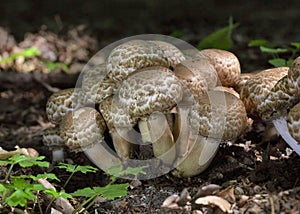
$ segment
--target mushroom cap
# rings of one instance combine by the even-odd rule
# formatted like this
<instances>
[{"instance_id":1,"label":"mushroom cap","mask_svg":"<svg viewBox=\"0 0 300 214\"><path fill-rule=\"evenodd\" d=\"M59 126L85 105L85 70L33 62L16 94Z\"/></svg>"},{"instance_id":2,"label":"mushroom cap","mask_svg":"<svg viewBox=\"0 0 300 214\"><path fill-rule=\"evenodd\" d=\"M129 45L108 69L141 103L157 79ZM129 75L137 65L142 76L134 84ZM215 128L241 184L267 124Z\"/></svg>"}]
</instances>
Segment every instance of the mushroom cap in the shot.
<instances>
[{"instance_id":1,"label":"mushroom cap","mask_svg":"<svg viewBox=\"0 0 300 214\"><path fill-rule=\"evenodd\" d=\"M164 41L156 40L149 40L150 43L153 43L159 46L164 52L165 57L167 58L170 63L169 67L174 67L178 64L186 59L184 55L177 47L170 43Z\"/></svg>"},{"instance_id":2,"label":"mushroom cap","mask_svg":"<svg viewBox=\"0 0 300 214\"><path fill-rule=\"evenodd\" d=\"M113 93L114 83L115 82L112 82L108 84L103 84L102 82L104 79L106 75L106 65L104 62L103 64L97 65L88 70L87 70L83 72L82 81L82 87L81 85L82 90L82 94L84 99L84 103L90 104L94 104L99 103L106 97L111 95ZM102 87L99 86L102 84Z\"/></svg>"},{"instance_id":3,"label":"mushroom cap","mask_svg":"<svg viewBox=\"0 0 300 214\"><path fill-rule=\"evenodd\" d=\"M63 116L67 113L72 111L77 108L81 106L80 100L79 99L80 93L80 89L76 88L69 88L71 89L66 89L58 91L51 95L47 102L46 106L46 110L47 116L50 122L54 124L59 124Z\"/></svg>"},{"instance_id":4,"label":"mushroom cap","mask_svg":"<svg viewBox=\"0 0 300 214\"><path fill-rule=\"evenodd\" d=\"M90 148L94 145L103 141L104 132L106 127L104 120L98 111L92 108L88 107L83 107L71 112L67 113L63 118L60 125L60 135L64 141L66 146L70 149L70 151L76 152L80 152L86 150L84 149Z\"/></svg>"},{"instance_id":5,"label":"mushroom cap","mask_svg":"<svg viewBox=\"0 0 300 214\"><path fill-rule=\"evenodd\" d=\"M159 112L166 113L176 105L181 100L183 95L182 84L180 80L168 69L163 67L148 67L150 68L143 69L136 73L130 76L124 81L119 89L117 94L119 101L128 107L129 116L133 117L141 118L150 116L154 112Z\"/></svg>"},{"instance_id":6,"label":"mushroom cap","mask_svg":"<svg viewBox=\"0 0 300 214\"><path fill-rule=\"evenodd\" d=\"M65 145L63 140L60 136L60 131L58 126L53 127L47 128L46 131L45 129L42 138L43 144L47 146L53 148L58 147L64 147Z\"/></svg>"},{"instance_id":7,"label":"mushroom cap","mask_svg":"<svg viewBox=\"0 0 300 214\"><path fill-rule=\"evenodd\" d=\"M278 81L282 78L287 75L288 69L288 67L279 67L277 68L267 69L260 72L256 74L245 83L244 86L241 91L240 95L241 99L243 102L249 115L255 116L258 115L258 108L257 110L258 105L264 101L272 89Z\"/></svg>"},{"instance_id":8,"label":"mushroom cap","mask_svg":"<svg viewBox=\"0 0 300 214\"><path fill-rule=\"evenodd\" d=\"M102 100L111 95L115 92L123 80L125 80L131 73L135 72L140 69L152 66L162 66L168 68L173 67L180 62L185 59L184 56L178 48L171 44L163 41L132 40L130 40L114 48L111 52L107 59L106 65L107 71L107 75L103 79L100 84L97 95L96 103L100 103Z\"/></svg>"},{"instance_id":9,"label":"mushroom cap","mask_svg":"<svg viewBox=\"0 0 300 214\"><path fill-rule=\"evenodd\" d=\"M197 99L197 104L195 108L193 108L191 112L190 123L194 131L196 130L202 136L211 138L220 139L223 141L236 140L237 137L241 135L244 130L246 129L248 120L246 111L244 106L241 100L234 95L228 92L224 91L210 91L205 94L204 93L198 101Z\"/></svg>"},{"instance_id":10,"label":"mushroom cap","mask_svg":"<svg viewBox=\"0 0 300 214\"><path fill-rule=\"evenodd\" d=\"M205 92L207 88L208 89L211 89L215 87L216 87L218 79L218 75L215 69L209 61L205 58L196 57L191 59L185 60L178 64L175 68L174 72L176 76L182 80L184 80L188 85L191 84L195 85L198 81L200 81L200 85L204 85L205 87ZM191 88L193 87L188 87Z\"/></svg>"},{"instance_id":11,"label":"mushroom cap","mask_svg":"<svg viewBox=\"0 0 300 214\"><path fill-rule=\"evenodd\" d=\"M107 60L107 64L108 78L120 82L124 80L129 74L134 72L139 69L151 66L159 66L169 67L170 63L165 55L163 50L157 44L153 43L143 40L131 40L120 45L113 49L110 54Z\"/></svg>"},{"instance_id":12,"label":"mushroom cap","mask_svg":"<svg viewBox=\"0 0 300 214\"><path fill-rule=\"evenodd\" d=\"M258 108L260 115L263 120L273 120L283 116L287 115L288 110L292 108L294 105L300 101L300 92L299 94L300 78L299 76L300 72L300 57L298 57L293 63L291 67L289 68L288 73L285 77L279 80L276 84L271 90L268 95L263 102L261 102Z\"/></svg>"},{"instance_id":13,"label":"mushroom cap","mask_svg":"<svg viewBox=\"0 0 300 214\"><path fill-rule=\"evenodd\" d=\"M256 73L241 73L239 78L236 82L234 88L235 91L240 94L242 90L242 89L248 80L252 78L255 74Z\"/></svg>"},{"instance_id":14,"label":"mushroom cap","mask_svg":"<svg viewBox=\"0 0 300 214\"><path fill-rule=\"evenodd\" d=\"M215 49L206 49L199 51L198 55L203 57L207 57L207 58L215 68L222 85L227 87L234 86L237 81L239 78L241 72L240 65L238 58L231 52L223 50Z\"/></svg>"},{"instance_id":15,"label":"mushroom cap","mask_svg":"<svg viewBox=\"0 0 300 214\"><path fill-rule=\"evenodd\" d=\"M298 143L300 147L300 103L299 103L293 107L288 114L287 119L287 123L288 129L292 137L298 142Z\"/></svg>"},{"instance_id":16,"label":"mushroom cap","mask_svg":"<svg viewBox=\"0 0 300 214\"><path fill-rule=\"evenodd\" d=\"M131 118L127 111L126 110L126 106L120 102L116 96L110 96L100 103L99 107L99 111L100 111L104 119L109 130L109 132L113 132L116 128L129 127L127 128L132 127L136 124L137 124L137 119L135 118Z\"/></svg>"}]
</instances>

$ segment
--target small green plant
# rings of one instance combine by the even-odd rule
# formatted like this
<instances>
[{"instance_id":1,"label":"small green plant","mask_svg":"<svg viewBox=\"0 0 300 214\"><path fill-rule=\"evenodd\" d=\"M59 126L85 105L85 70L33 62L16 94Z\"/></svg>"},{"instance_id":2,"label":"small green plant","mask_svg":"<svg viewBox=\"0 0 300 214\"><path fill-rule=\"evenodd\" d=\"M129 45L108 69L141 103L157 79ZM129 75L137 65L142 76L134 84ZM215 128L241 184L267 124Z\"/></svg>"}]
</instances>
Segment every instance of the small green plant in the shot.
<instances>
[{"instance_id":1,"label":"small green plant","mask_svg":"<svg viewBox=\"0 0 300 214\"><path fill-rule=\"evenodd\" d=\"M27 175L13 176L11 175L13 167L16 165L18 165L24 168L29 167L36 165L42 167L49 167L49 162L45 161L41 161L45 158L44 156L36 157L31 157L18 154L6 160L1 160L0 165L10 165L9 169L4 179L3 183L0 184L1 204L6 205L13 207L19 206L24 207L27 213L35 213L35 204L39 203L38 197L40 192L50 195L55 198L61 197L68 198L72 195L67 194L63 191L57 192L53 189L49 189L45 188L42 184L37 183L38 180L43 178L52 179L59 181L55 174L49 173L40 174L35 176L33 175ZM28 207L29 202L32 202L34 206L30 211Z\"/></svg>"},{"instance_id":2,"label":"small green plant","mask_svg":"<svg viewBox=\"0 0 300 214\"><path fill-rule=\"evenodd\" d=\"M40 204L39 199L39 194L42 192L53 197L53 200L49 202L45 214L47 212L56 198L60 197L64 198L83 197L87 199L77 206L73 213L80 211L84 207L87 209L94 204L95 198L100 195L110 200L127 195L128 183L117 184L115 183L118 177L126 175L132 175L136 177L139 173L146 174L143 170L145 167L130 168L123 169L122 166L117 166L107 170L108 174L112 175L111 180L108 185L102 187L96 186L91 188L89 187L77 190L70 194L66 193L64 189L74 175L74 174L78 172L86 174L87 173L95 173L98 169L91 166L84 166L61 163L59 163L57 167L71 173L70 175L64 184L61 191L58 192L52 188L48 189L36 182L40 179L47 179L60 181L54 173L46 173L35 175L26 175L12 176L12 170L15 165L19 165L21 167L30 167L35 165L41 167L49 167L49 162L43 160L45 156L35 157L30 157L18 154L6 160L1 160L0 165L10 165L6 176L0 185L1 205L15 207L17 206L24 207L27 213L35 213L35 208L36 204ZM29 208L29 204L33 204L33 207ZM41 209L39 213L44 213Z\"/></svg>"},{"instance_id":3,"label":"small green plant","mask_svg":"<svg viewBox=\"0 0 300 214\"><path fill-rule=\"evenodd\" d=\"M41 55L40 51L36 48L35 47L31 47L31 48L24 49L24 50L18 53L16 53L12 54L7 57L4 58L0 60L0 63L5 63L5 64L17 59L17 58L21 57L30 58L34 57L39 56Z\"/></svg>"},{"instance_id":4,"label":"small green plant","mask_svg":"<svg viewBox=\"0 0 300 214\"><path fill-rule=\"evenodd\" d=\"M123 169L121 165L117 166L115 166L111 168L106 171L109 175L112 175L111 180L108 185L107 185L103 187L91 187L93 188L88 187L83 189L80 189L70 194L75 197L84 197L88 199L86 200L75 209L73 213L75 213L81 210L84 206L87 209L94 204L96 197L101 195L101 196L111 200L115 199L117 197L126 196L129 185L128 183L119 184L115 184L116 179L119 177L126 175L131 175L136 176L139 174L144 174L146 173L142 170L148 166L138 167L134 168L130 167Z\"/></svg>"},{"instance_id":5,"label":"small green plant","mask_svg":"<svg viewBox=\"0 0 300 214\"><path fill-rule=\"evenodd\" d=\"M268 60L269 63L275 67L288 66L290 66L294 60L297 55L299 55L300 51L300 43L296 42L289 43L291 44L285 47L281 47L277 44L263 39L258 39L256 40L251 40L248 44L249 47L259 47L260 51L267 54L271 56L271 59Z\"/></svg>"},{"instance_id":6,"label":"small green plant","mask_svg":"<svg viewBox=\"0 0 300 214\"><path fill-rule=\"evenodd\" d=\"M39 50L35 47L32 47L25 49L18 53L14 53L2 59L0 59L0 63L6 64L11 62L21 57L27 58L40 57L41 57L41 54ZM50 72L58 68L64 70L62 71L67 72L69 69L68 65L65 64L60 62L54 62L41 58L40 60L43 62L49 72Z\"/></svg>"},{"instance_id":7,"label":"small green plant","mask_svg":"<svg viewBox=\"0 0 300 214\"><path fill-rule=\"evenodd\" d=\"M234 18L230 17L228 22L228 26L227 26L216 31L207 36L198 43L197 48L201 50L201 49L210 48L214 48L218 49L229 50L232 46L232 42L233 44L232 38L231 38L233 30L238 27L239 24L237 23L233 23L233 19Z\"/></svg>"}]
</instances>

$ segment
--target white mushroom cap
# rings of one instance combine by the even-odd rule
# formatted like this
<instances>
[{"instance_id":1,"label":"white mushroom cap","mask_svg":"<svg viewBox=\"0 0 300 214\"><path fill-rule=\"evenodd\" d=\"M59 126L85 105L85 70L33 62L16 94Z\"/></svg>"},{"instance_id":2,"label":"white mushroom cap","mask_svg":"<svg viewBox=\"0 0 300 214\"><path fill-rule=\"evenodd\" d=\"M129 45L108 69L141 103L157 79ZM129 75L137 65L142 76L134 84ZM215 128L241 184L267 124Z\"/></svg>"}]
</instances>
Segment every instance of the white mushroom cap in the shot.
<instances>
[{"instance_id":1,"label":"white mushroom cap","mask_svg":"<svg viewBox=\"0 0 300 214\"><path fill-rule=\"evenodd\" d=\"M104 137L104 132L106 128L105 122L99 112L92 108L88 107L84 107L71 112L67 113L63 118L60 125L60 134L66 145L71 151L76 152L80 152L86 149L91 147L96 144L102 142Z\"/></svg>"},{"instance_id":2,"label":"white mushroom cap","mask_svg":"<svg viewBox=\"0 0 300 214\"><path fill-rule=\"evenodd\" d=\"M80 98L80 89L70 88L71 89L67 89L61 90L51 95L47 102L46 107L46 111L49 121L55 124L59 124L62 118L66 113L70 112L79 107L81 107Z\"/></svg>"},{"instance_id":3,"label":"white mushroom cap","mask_svg":"<svg viewBox=\"0 0 300 214\"><path fill-rule=\"evenodd\" d=\"M229 87L233 87L236 83L239 78L241 72L240 65L238 58L232 53L228 51L215 49L206 49L199 51L198 55L203 57L207 57L207 58L215 68L217 72L222 85L225 86Z\"/></svg>"}]
</instances>

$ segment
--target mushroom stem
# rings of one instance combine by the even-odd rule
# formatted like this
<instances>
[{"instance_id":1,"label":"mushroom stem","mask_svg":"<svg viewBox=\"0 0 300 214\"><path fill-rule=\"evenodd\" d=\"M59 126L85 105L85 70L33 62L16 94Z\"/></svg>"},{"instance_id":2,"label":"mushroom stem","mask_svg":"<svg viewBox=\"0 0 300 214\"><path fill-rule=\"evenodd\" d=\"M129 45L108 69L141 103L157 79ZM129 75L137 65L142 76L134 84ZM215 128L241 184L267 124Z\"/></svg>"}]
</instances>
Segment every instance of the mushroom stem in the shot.
<instances>
[{"instance_id":1,"label":"mushroom stem","mask_svg":"<svg viewBox=\"0 0 300 214\"><path fill-rule=\"evenodd\" d=\"M65 160L64 159L64 149L61 147L56 147L58 148L53 148L52 153L52 161L53 163L61 161Z\"/></svg>"},{"instance_id":2,"label":"mushroom stem","mask_svg":"<svg viewBox=\"0 0 300 214\"><path fill-rule=\"evenodd\" d=\"M126 130L118 128L118 129L110 133L111 135L114 147L117 153L121 159L128 159L133 157L134 153L136 150L136 146L135 142L137 141L131 142L130 137L128 134L128 130Z\"/></svg>"},{"instance_id":3,"label":"mushroom stem","mask_svg":"<svg viewBox=\"0 0 300 214\"><path fill-rule=\"evenodd\" d=\"M288 129L287 122L285 118L283 117L281 117L277 119L272 121L275 127L282 137L289 145L299 156L300 154L300 146L296 140L292 137Z\"/></svg>"},{"instance_id":4,"label":"mushroom stem","mask_svg":"<svg viewBox=\"0 0 300 214\"><path fill-rule=\"evenodd\" d=\"M95 144L90 148L87 148L84 152L95 165L101 169L105 170L110 168L114 166L121 165L121 161L120 158L119 158L113 154L111 150L107 145L105 146L102 144L106 144L105 141L102 141L102 142Z\"/></svg>"},{"instance_id":5,"label":"mushroom stem","mask_svg":"<svg viewBox=\"0 0 300 214\"><path fill-rule=\"evenodd\" d=\"M176 152L174 145L174 140L173 135L168 124L168 122L165 115L161 113L157 112L156 112L152 114L146 119L141 119L138 123L143 142L146 143L152 143L152 147L154 156L162 160L164 164L172 164L175 158Z\"/></svg>"},{"instance_id":6,"label":"mushroom stem","mask_svg":"<svg viewBox=\"0 0 300 214\"><path fill-rule=\"evenodd\" d=\"M184 158L179 164L173 172L173 176L174 175L178 177L189 177L194 176L204 171L209 165L213 159L218 149L220 141L215 142L216 140L212 138L206 138L199 135L190 135L190 137L189 142L193 142L191 149L190 147L190 151L189 155Z\"/></svg>"},{"instance_id":7,"label":"mushroom stem","mask_svg":"<svg viewBox=\"0 0 300 214\"><path fill-rule=\"evenodd\" d=\"M175 159L176 153L176 151L174 145L174 138L165 115L161 113L154 113L149 117L148 122L148 126L150 129L150 134L153 150L154 156L162 160L164 164L165 163L168 164L172 164Z\"/></svg>"}]
</instances>

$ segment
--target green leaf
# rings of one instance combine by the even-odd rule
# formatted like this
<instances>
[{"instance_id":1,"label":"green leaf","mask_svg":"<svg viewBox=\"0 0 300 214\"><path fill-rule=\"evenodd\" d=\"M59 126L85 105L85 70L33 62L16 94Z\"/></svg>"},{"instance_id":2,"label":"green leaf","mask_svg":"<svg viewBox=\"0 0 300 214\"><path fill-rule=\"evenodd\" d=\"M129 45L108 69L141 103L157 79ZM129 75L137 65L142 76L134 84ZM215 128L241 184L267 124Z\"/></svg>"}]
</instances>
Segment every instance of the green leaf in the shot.
<instances>
[{"instance_id":1,"label":"green leaf","mask_svg":"<svg viewBox=\"0 0 300 214\"><path fill-rule=\"evenodd\" d=\"M42 160L46 157L45 156L33 157L17 154L7 160L7 163L12 164L18 164L22 167L30 167L34 165L37 165L41 167L49 167L50 163L46 161L40 161Z\"/></svg>"},{"instance_id":2,"label":"green leaf","mask_svg":"<svg viewBox=\"0 0 300 214\"><path fill-rule=\"evenodd\" d=\"M270 46L268 45L269 43L270 42L264 39L257 39L255 40L251 40L248 44L249 47L253 47L266 46Z\"/></svg>"},{"instance_id":3,"label":"green leaf","mask_svg":"<svg viewBox=\"0 0 300 214\"><path fill-rule=\"evenodd\" d=\"M268 60L269 63L275 67L278 67L287 66L287 61L285 59L279 58L274 58L276 59L272 59Z\"/></svg>"},{"instance_id":4,"label":"green leaf","mask_svg":"<svg viewBox=\"0 0 300 214\"><path fill-rule=\"evenodd\" d=\"M71 194L72 196L79 197L94 197L98 195L100 195L110 200L112 200L116 198L117 197L126 196L127 194L127 190L129 186L128 182L124 184L110 184L106 186L102 187L97 187L80 189Z\"/></svg>"},{"instance_id":5,"label":"green leaf","mask_svg":"<svg viewBox=\"0 0 300 214\"><path fill-rule=\"evenodd\" d=\"M181 30L175 30L169 35L172 37L178 38L182 38L184 36L184 32Z\"/></svg>"},{"instance_id":6,"label":"green leaf","mask_svg":"<svg viewBox=\"0 0 300 214\"><path fill-rule=\"evenodd\" d=\"M210 48L214 48L228 50L232 47L232 41L231 36L233 31L239 24L237 23L233 24L233 21L231 16L229 19L229 24L228 26L216 31L211 34L207 36L202 40L198 43L197 48L201 50L201 49Z\"/></svg>"},{"instance_id":7,"label":"green leaf","mask_svg":"<svg viewBox=\"0 0 300 214\"><path fill-rule=\"evenodd\" d=\"M296 42L293 42L290 44L298 49L300 49L300 43Z\"/></svg>"},{"instance_id":8,"label":"green leaf","mask_svg":"<svg viewBox=\"0 0 300 214\"><path fill-rule=\"evenodd\" d=\"M9 56L0 60L0 63L7 63L12 61L20 57L30 58L36 56L40 56L41 54L39 50L35 47L30 47L32 48L28 48L21 51L22 52L12 54Z\"/></svg>"},{"instance_id":9,"label":"green leaf","mask_svg":"<svg viewBox=\"0 0 300 214\"><path fill-rule=\"evenodd\" d=\"M85 174L89 172L90 172L94 173L98 171L98 168L93 167L88 165L87 166L75 165L63 163L61 161L57 167L61 169L65 169L68 172L74 173L76 172L80 172Z\"/></svg>"},{"instance_id":10,"label":"green leaf","mask_svg":"<svg viewBox=\"0 0 300 214\"><path fill-rule=\"evenodd\" d=\"M58 68L64 70L62 71L67 72L69 69L68 65L67 65L63 63L55 62L54 62L49 61L45 62L46 66L49 71L50 72Z\"/></svg>"},{"instance_id":11,"label":"green leaf","mask_svg":"<svg viewBox=\"0 0 300 214\"><path fill-rule=\"evenodd\" d=\"M260 46L260 50L263 52L271 54L275 54L288 52L288 49L282 48L269 48L264 46Z\"/></svg>"}]
</instances>

